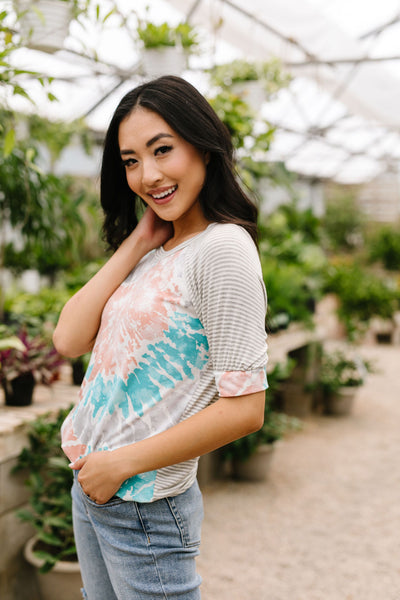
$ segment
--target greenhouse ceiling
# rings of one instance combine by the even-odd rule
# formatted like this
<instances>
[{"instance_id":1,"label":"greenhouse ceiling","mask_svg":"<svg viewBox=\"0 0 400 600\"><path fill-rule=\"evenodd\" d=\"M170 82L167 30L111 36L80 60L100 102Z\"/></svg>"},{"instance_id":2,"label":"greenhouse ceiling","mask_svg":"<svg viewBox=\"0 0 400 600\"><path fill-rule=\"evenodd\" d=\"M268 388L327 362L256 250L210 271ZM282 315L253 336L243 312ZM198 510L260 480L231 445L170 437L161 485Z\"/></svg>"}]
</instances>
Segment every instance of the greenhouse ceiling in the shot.
<instances>
[{"instance_id":1,"label":"greenhouse ceiling","mask_svg":"<svg viewBox=\"0 0 400 600\"><path fill-rule=\"evenodd\" d=\"M52 54L23 47L14 53L15 64L56 77L50 88L59 100L50 104L36 78L26 79L24 83L37 105L33 108L25 99L14 96L3 98L14 109L23 111L34 110L50 118L70 120L85 116L89 126L103 132L114 108L123 94L146 77L141 64L141 51L136 32L138 16L157 22L167 21L173 24L186 20L199 28L202 52L190 58L189 69L182 74L207 95L210 83L204 72L208 67L242 57L251 60L267 60L276 55L293 77L290 85L260 107L260 114L276 128L274 140L265 159L271 161L283 161L290 170L310 177L331 179L344 183L362 183L386 172L398 173L400 151L400 0L307 0L251 0L134 0L114 0L121 14L113 14L100 28L95 16L72 22L63 48ZM10 12L10 24L18 30L18 23L13 20L13 0L3 0L2 4ZM101 0L101 9L106 15L112 4L111 0Z\"/></svg>"}]
</instances>

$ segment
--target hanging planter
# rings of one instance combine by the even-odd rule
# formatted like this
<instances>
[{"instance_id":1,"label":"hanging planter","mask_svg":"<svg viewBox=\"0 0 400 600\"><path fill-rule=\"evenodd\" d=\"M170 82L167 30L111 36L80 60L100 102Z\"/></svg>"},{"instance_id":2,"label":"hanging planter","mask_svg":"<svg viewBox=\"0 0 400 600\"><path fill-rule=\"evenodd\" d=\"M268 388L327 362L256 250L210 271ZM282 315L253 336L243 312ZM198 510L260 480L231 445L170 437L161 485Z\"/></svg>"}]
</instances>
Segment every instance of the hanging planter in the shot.
<instances>
[{"instance_id":1,"label":"hanging planter","mask_svg":"<svg viewBox=\"0 0 400 600\"><path fill-rule=\"evenodd\" d=\"M154 48L147 48L143 50L142 61L143 70L146 76L150 78L158 77L164 75L175 75L180 76L186 67L186 57L182 49L178 47L169 47Z\"/></svg>"},{"instance_id":2,"label":"hanging planter","mask_svg":"<svg viewBox=\"0 0 400 600\"><path fill-rule=\"evenodd\" d=\"M76 5L74 1L64 0L14 0L19 19L21 36L28 47L50 53L53 53L63 47L64 40L68 36L70 23L74 16L74 9Z\"/></svg>"},{"instance_id":3,"label":"hanging planter","mask_svg":"<svg viewBox=\"0 0 400 600\"><path fill-rule=\"evenodd\" d=\"M245 81L236 83L232 85L232 90L234 94L238 96L251 107L254 112L258 113L262 105L266 99L266 94L262 84L260 81L250 81Z\"/></svg>"},{"instance_id":4,"label":"hanging planter","mask_svg":"<svg viewBox=\"0 0 400 600\"><path fill-rule=\"evenodd\" d=\"M143 44L142 55L142 66L145 75L151 78L166 75L175 75L180 76L187 67L188 57L193 48L198 43L196 37L197 35L188 23L182 23L175 27L171 26L165 22L159 25L148 22L140 26L137 31L140 39Z\"/></svg>"},{"instance_id":5,"label":"hanging planter","mask_svg":"<svg viewBox=\"0 0 400 600\"><path fill-rule=\"evenodd\" d=\"M254 62L243 59L236 59L231 62L218 65L211 69L211 79L213 84L223 89L228 88L243 101L251 107L254 112L258 113L262 104L269 98L273 96L279 89L288 85L290 81L290 76L282 71L280 62L275 59L265 62Z\"/></svg>"}]
</instances>

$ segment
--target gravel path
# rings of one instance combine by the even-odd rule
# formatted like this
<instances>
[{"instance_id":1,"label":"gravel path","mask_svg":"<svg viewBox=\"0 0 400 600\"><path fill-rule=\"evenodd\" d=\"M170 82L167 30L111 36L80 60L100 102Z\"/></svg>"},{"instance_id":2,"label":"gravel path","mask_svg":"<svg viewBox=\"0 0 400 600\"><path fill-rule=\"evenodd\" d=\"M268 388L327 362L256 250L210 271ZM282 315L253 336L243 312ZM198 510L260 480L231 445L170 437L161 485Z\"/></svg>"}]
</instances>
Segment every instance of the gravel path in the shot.
<instances>
[{"instance_id":1,"label":"gravel path","mask_svg":"<svg viewBox=\"0 0 400 600\"><path fill-rule=\"evenodd\" d=\"M353 415L349 417L332 417L314 416L306 420L304 429L281 442L276 450L269 480L264 483L219 482L204 489L205 517L201 554L198 560L198 568L203 577L202 600L400 600L400 346L363 346L361 355L374 360L380 372L368 376L368 382L359 390Z\"/></svg>"}]
</instances>

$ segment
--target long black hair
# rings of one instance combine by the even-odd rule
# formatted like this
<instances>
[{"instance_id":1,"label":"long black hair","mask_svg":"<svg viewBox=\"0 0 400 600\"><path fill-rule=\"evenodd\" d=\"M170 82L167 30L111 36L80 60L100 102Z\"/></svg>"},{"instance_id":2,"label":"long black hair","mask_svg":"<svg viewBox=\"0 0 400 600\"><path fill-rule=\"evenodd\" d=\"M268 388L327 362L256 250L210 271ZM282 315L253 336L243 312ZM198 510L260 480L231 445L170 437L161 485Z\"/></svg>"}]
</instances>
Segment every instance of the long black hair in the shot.
<instances>
[{"instance_id":1,"label":"long black hair","mask_svg":"<svg viewBox=\"0 0 400 600\"><path fill-rule=\"evenodd\" d=\"M138 221L137 214L141 201L128 186L124 168L121 161L118 137L120 123L138 106L151 110L160 115L177 134L202 152L207 152L209 156L205 181L199 197L199 201L204 215L209 222L235 223L245 228L257 244L257 207L244 192L238 182L233 163L233 147L229 132L205 98L201 95L195 87L182 78L174 76L163 76L154 80L141 84L123 97L116 109L110 123L105 139L101 172L100 198L104 213L103 234L110 248L116 249L136 226Z\"/></svg>"}]
</instances>

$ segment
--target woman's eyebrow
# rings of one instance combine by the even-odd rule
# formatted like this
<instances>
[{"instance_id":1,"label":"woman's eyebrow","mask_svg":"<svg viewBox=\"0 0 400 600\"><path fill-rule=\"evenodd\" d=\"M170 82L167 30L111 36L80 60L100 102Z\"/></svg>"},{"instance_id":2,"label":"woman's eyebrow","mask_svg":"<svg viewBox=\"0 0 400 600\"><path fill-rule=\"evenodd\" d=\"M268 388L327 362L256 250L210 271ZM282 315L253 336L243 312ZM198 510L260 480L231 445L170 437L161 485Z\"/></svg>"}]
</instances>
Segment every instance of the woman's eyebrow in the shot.
<instances>
[{"instance_id":1,"label":"woman's eyebrow","mask_svg":"<svg viewBox=\"0 0 400 600\"><path fill-rule=\"evenodd\" d=\"M146 147L150 147L160 139L166 137L171 138L175 137L173 135L166 133L159 133L154 136L147 142L146 143ZM119 151L121 156L125 155L134 154L136 152L132 149L123 149Z\"/></svg>"},{"instance_id":2,"label":"woman's eyebrow","mask_svg":"<svg viewBox=\"0 0 400 600\"><path fill-rule=\"evenodd\" d=\"M146 143L146 147L149 147L159 140L160 138L167 137L171 138L174 137L170 134L166 133L159 133L153 137Z\"/></svg>"}]
</instances>

